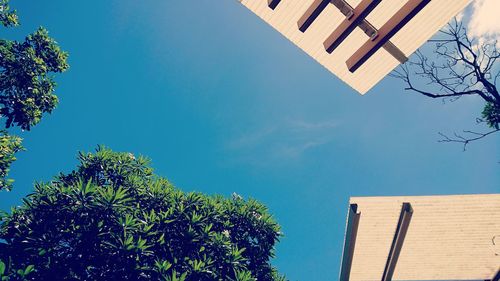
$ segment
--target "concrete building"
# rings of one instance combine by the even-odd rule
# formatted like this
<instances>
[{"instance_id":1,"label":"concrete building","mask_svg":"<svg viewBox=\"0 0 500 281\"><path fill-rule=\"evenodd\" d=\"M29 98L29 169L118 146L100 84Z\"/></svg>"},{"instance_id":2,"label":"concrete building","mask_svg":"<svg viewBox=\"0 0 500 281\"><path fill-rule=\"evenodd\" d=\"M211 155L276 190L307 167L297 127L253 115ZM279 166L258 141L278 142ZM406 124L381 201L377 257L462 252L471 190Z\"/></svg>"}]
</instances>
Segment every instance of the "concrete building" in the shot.
<instances>
[{"instance_id":1,"label":"concrete building","mask_svg":"<svg viewBox=\"0 0 500 281\"><path fill-rule=\"evenodd\" d=\"M340 281L381 281L396 280L400 281L447 280L475 281L493 280L498 281L500 277L500 194L483 195L423 196L383 197L354 197L350 199L340 277Z\"/></svg>"},{"instance_id":2,"label":"concrete building","mask_svg":"<svg viewBox=\"0 0 500 281\"><path fill-rule=\"evenodd\" d=\"M360 93L364 94L401 63L405 62L409 56L413 53L456 15L464 9L471 0L308 0L238 0L245 6L265 21L322 65Z\"/></svg>"}]
</instances>

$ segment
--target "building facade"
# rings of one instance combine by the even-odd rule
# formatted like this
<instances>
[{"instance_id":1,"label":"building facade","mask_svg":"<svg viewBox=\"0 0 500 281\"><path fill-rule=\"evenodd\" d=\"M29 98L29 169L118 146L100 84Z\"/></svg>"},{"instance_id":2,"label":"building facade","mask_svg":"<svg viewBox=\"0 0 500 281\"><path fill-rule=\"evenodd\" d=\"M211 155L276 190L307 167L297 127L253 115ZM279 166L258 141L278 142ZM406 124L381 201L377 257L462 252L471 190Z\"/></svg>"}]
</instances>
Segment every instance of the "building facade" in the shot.
<instances>
[{"instance_id":1,"label":"building facade","mask_svg":"<svg viewBox=\"0 0 500 281\"><path fill-rule=\"evenodd\" d=\"M330 0L238 0L246 7L278 31L323 66L360 93L364 94L401 63L405 62L408 58L412 54L455 16L465 8L471 0Z\"/></svg>"},{"instance_id":2,"label":"building facade","mask_svg":"<svg viewBox=\"0 0 500 281\"><path fill-rule=\"evenodd\" d=\"M354 197L350 200L340 277L341 281L397 280L402 281L416 280L442 281L461 280L465 281L492 280L498 281L500 265L500 194L482 195L420 196L386 197Z\"/></svg>"}]
</instances>

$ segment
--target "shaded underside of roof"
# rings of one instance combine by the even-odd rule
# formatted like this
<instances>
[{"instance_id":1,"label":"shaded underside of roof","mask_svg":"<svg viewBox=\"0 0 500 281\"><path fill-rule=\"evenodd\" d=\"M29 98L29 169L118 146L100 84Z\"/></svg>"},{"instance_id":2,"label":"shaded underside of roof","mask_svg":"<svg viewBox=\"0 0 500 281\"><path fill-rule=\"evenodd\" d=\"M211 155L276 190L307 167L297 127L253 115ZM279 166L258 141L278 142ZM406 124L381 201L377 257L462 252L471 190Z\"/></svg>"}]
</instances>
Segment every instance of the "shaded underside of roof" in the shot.
<instances>
[{"instance_id":1,"label":"shaded underside of roof","mask_svg":"<svg viewBox=\"0 0 500 281\"><path fill-rule=\"evenodd\" d=\"M316 0L283 0L279 1L259 0L238 0L245 6L265 21L322 65L342 80L363 95L401 63L384 48L380 49L354 72L350 72L346 64L347 60L370 38L359 27L354 29L331 54L327 52L324 45L325 41L331 34L347 17L338 8L331 3L325 7L304 33L299 30L298 22ZM466 7L471 0L432 0L415 16L394 35L389 41L408 57L413 53L456 15ZM383 0L365 18L374 28L379 29L391 19L409 0ZM347 4L354 8L363 0L344 0Z\"/></svg>"}]
</instances>

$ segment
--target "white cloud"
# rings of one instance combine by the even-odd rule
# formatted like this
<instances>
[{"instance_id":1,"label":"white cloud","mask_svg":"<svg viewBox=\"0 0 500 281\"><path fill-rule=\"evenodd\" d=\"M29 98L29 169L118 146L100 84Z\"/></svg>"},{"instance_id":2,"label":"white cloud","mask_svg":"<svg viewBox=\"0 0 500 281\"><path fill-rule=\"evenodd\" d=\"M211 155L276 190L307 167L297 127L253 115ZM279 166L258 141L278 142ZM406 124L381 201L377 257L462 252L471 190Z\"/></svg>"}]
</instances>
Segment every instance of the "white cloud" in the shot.
<instances>
[{"instance_id":1,"label":"white cloud","mask_svg":"<svg viewBox=\"0 0 500 281\"><path fill-rule=\"evenodd\" d=\"M500 21L499 17L500 7L500 0L475 0L471 6L471 10L470 19L468 23L468 30L469 34L481 41L498 40L500 37Z\"/></svg>"},{"instance_id":2,"label":"white cloud","mask_svg":"<svg viewBox=\"0 0 500 281\"><path fill-rule=\"evenodd\" d=\"M283 122L271 127L258 129L244 134L230 140L227 144L227 148L239 154L245 162L258 163L274 163L277 161L285 161L298 160L306 153L310 150L329 143L334 140L335 133L338 122L332 120L320 122L310 122L300 120Z\"/></svg>"}]
</instances>

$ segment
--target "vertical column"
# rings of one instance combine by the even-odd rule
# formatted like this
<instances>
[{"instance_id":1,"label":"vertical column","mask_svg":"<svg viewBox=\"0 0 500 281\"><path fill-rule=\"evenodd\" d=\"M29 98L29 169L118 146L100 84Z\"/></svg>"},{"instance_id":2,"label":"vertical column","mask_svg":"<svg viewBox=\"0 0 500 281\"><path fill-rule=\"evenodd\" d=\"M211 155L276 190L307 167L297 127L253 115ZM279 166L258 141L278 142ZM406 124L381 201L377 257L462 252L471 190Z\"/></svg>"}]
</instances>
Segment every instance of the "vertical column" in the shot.
<instances>
[{"instance_id":1,"label":"vertical column","mask_svg":"<svg viewBox=\"0 0 500 281\"><path fill-rule=\"evenodd\" d=\"M342 22L329 37L325 40L324 44L325 48L328 53L332 53L351 33L382 0L362 0Z\"/></svg>"},{"instance_id":2,"label":"vertical column","mask_svg":"<svg viewBox=\"0 0 500 281\"><path fill-rule=\"evenodd\" d=\"M340 281L348 281L350 273L355 246L356 239L359 222L361 213L357 212L357 204L351 204L349 208L348 214L346 231L343 252L340 276Z\"/></svg>"},{"instance_id":3,"label":"vertical column","mask_svg":"<svg viewBox=\"0 0 500 281\"><path fill-rule=\"evenodd\" d=\"M327 6L330 2L330 0L314 0L314 1L304 14L299 20L298 23L298 27L301 32L305 32L314 21L321 13Z\"/></svg>"},{"instance_id":4,"label":"vertical column","mask_svg":"<svg viewBox=\"0 0 500 281\"><path fill-rule=\"evenodd\" d=\"M282 0L268 0L268 7L274 10L281 1Z\"/></svg>"},{"instance_id":5,"label":"vertical column","mask_svg":"<svg viewBox=\"0 0 500 281\"><path fill-rule=\"evenodd\" d=\"M381 281L391 281L401 250L411 219L413 212L413 210L410 203L403 203L399 219L396 230L390 250L382 278Z\"/></svg>"},{"instance_id":6,"label":"vertical column","mask_svg":"<svg viewBox=\"0 0 500 281\"><path fill-rule=\"evenodd\" d=\"M432 0L409 0L406 4L379 29L378 35L370 39L348 59L346 63L350 72L354 72L388 41L405 25L428 4Z\"/></svg>"},{"instance_id":7,"label":"vertical column","mask_svg":"<svg viewBox=\"0 0 500 281\"><path fill-rule=\"evenodd\" d=\"M492 281L500 281L500 269L499 269L496 274L493 278Z\"/></svg>"}]
</instances>

